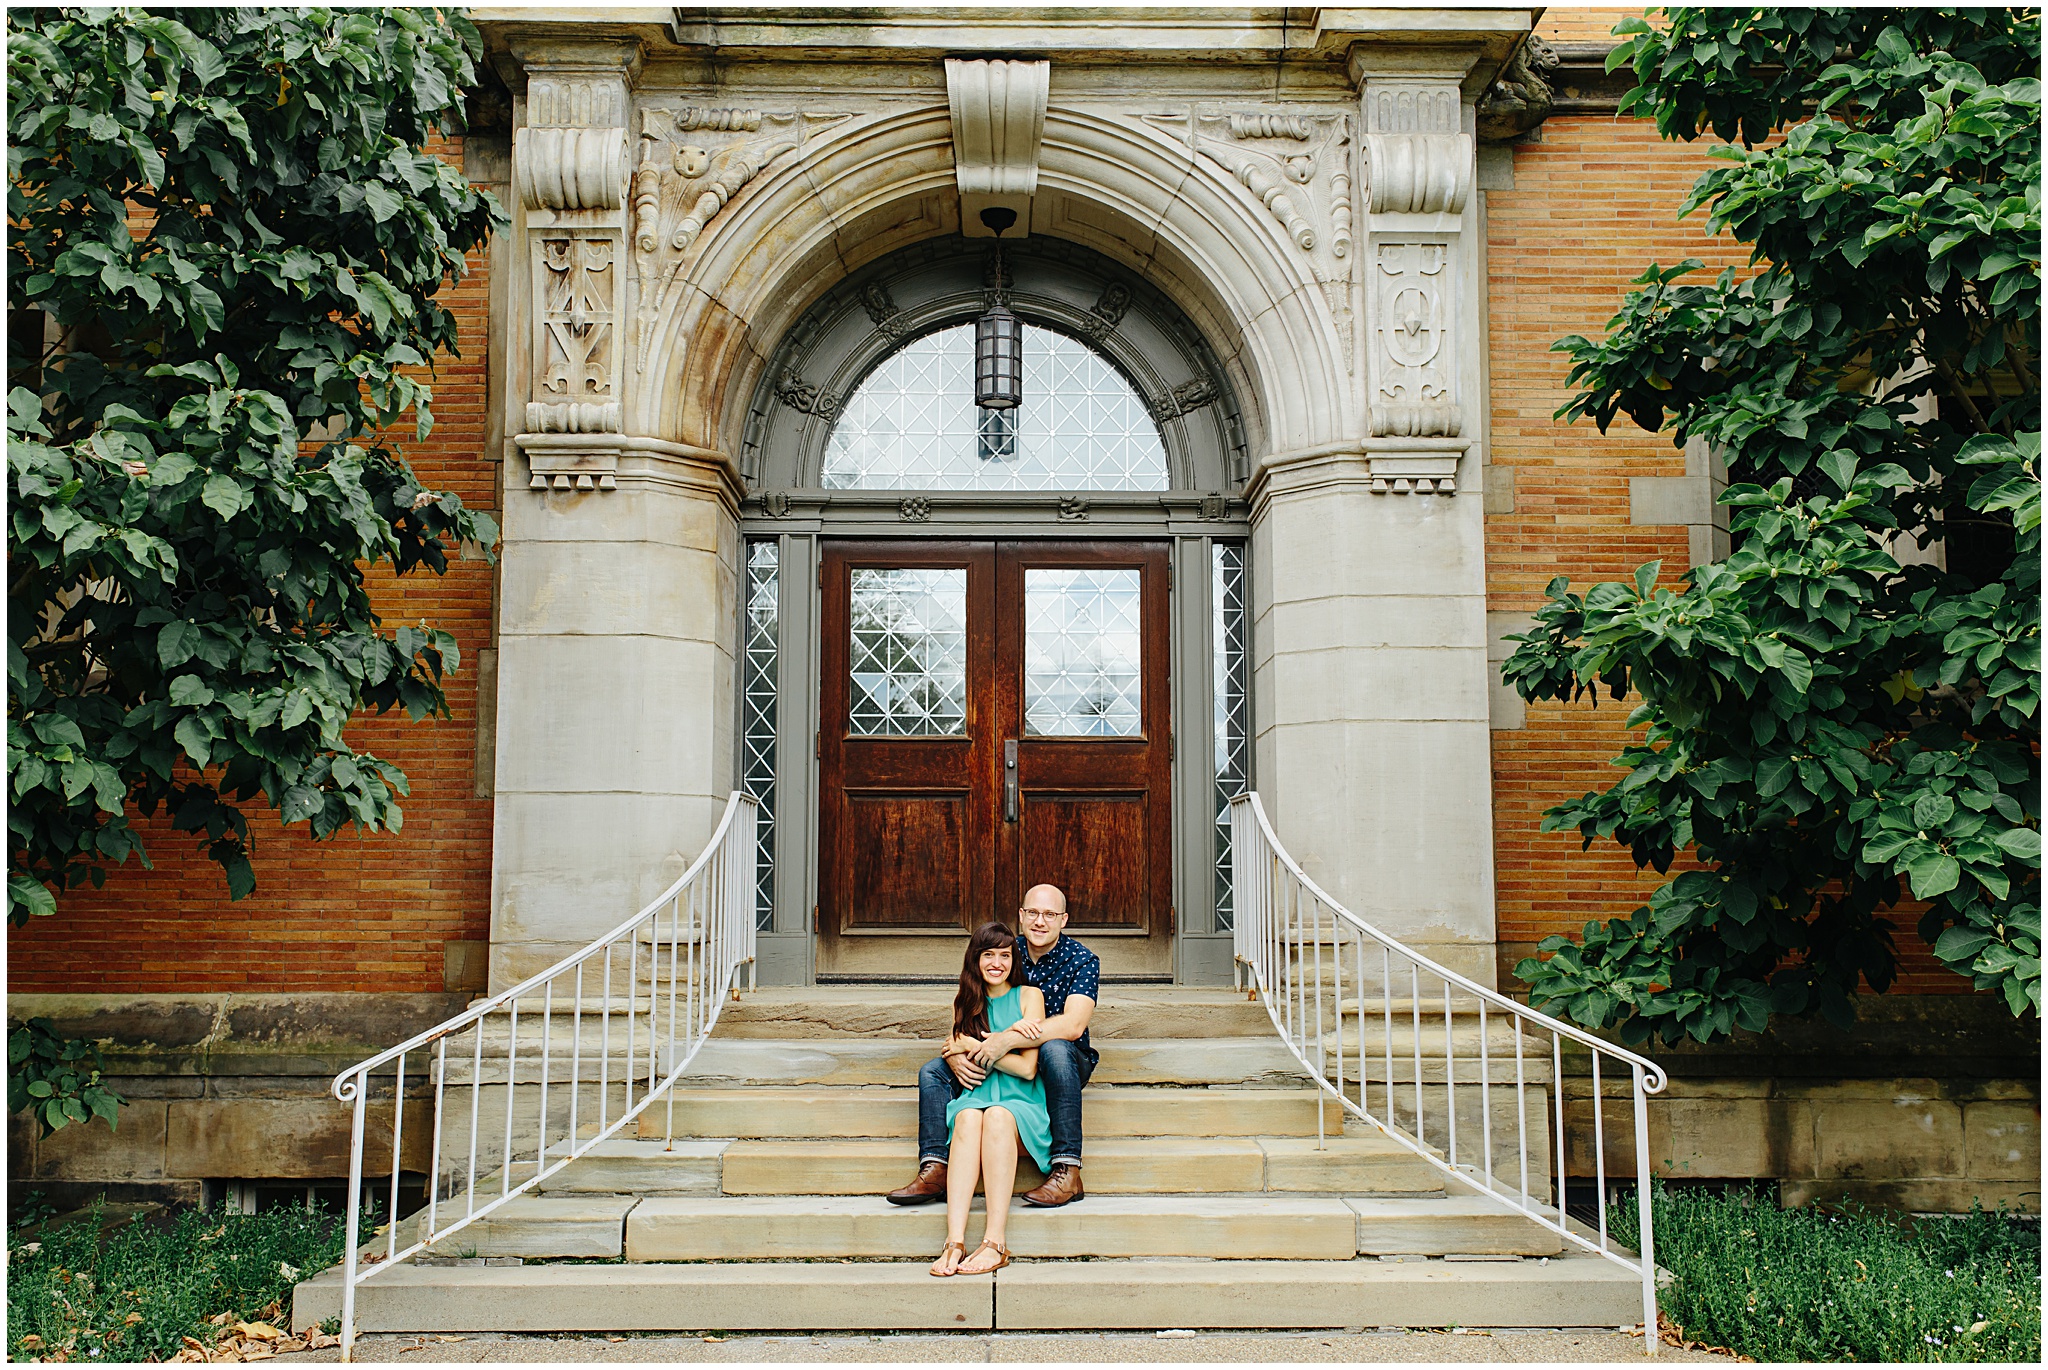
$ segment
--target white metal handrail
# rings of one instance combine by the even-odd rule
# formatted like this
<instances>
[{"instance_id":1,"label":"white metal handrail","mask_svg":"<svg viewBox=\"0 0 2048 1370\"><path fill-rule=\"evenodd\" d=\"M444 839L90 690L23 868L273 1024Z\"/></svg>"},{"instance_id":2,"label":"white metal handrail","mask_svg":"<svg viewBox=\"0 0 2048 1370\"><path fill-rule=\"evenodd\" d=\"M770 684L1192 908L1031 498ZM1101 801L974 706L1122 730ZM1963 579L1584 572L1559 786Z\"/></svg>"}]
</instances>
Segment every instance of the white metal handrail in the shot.
<instances>
[{"instance_id":1,"label":"white metal handrail","mask_svg":"<svg viewBox=\"0 0 2048 1370\"><path fill-rule=\"evenodd\" d=\"M358 1285L480 1220L612 1137L659 1099L668 1098L667 1136L673 1142L674 1086L710 1034L728 993L737 998L742 967L754 987L757 805L753 797L734 791L708 844L680 878L626 922L546 970L337 1075L332 1088L335 1098L353 1105L341 1338L342 1359L352 1356ZM408 1057L428 1054L432 1138L426 1196L413 1239L401 1250L398 1213L407 1106L406 1086ZM384 1253L363 1260L358 1248L367 1114L373 1079L391 1090L391 1177ZM461 1147L460 1095L468 1094L466 1161L442 1170L444 1140ZM455 1056L459 1079L449 1100L449 1040L466 1032L470 1051ZM572 1004L566 1026L567 1076L556 1053L558 1003ZM521 1014L541 1019L536 1044L521 1043ZM503 1022L504 1039L486 1044L487 1028ZM613 1073L613 1046L621 1037L624 1057ZM502 1131L494 1114L498 1090L503 1092ZM486 1094L486 1068L503 1074ZM479 1203L479 1181L498 1192ZM597 1116L588 1136L578 1136L592 1110ZM522 1045L531 1078L521 1083ZM586 1041L586 1022L595 1027L596 1041ZM593 991L598 1005L586 1011L586 995ZM550 1084L555 1085L555 1112L550 1115ZM623 968L623 1001L615 971ZM585 1049L595 1057L587 1075ZM459 1126L443 1126L452 1112Z\"/></svg>"},{"instance_id":2,"label":"white metal handrail","mask_svg":"<svg viewBox=\"0 0 2048 1370\"><path fill-rule=\"evenodd\" d=\"M1646 1098L1666 1088L1667 1076L1655 1063L1476 983L1405 946L1351 913L1316 884L1283 847L1255 792L1231 800L1234 963L1238 987L1260 995L1284 1044L1320 1088L1353 1115L1480 1194L1641 1277L1646 1354L1655 1355L1658 1337ZM1631 1083L1639 1230L1634 1256L1610 1241L1607 1222L1607 1104L1602 1085L1602 1057L1627 1070ZM1597 1240L1576 1230L1564 1207L1568 1135L1563 1063L1566 1040L1591 1053L1590 1141L1598 1190ZM1497 1119L1491 1027L1504 1020L1511 1028L1513 1075L1497 1091L1513 1097L1513 1120ZM1477 1118L1467 1115L1461 1152L1456 1019L1461 1015L1478 1022L1476 1064L1467 1052L1467 1108L1477 1095ZM1539 1103L1534 1137L1539 1153L1550 1151L1555 1117L1554 1156L1537 1158L1541 1189L1551 1189L1550 1158L1556 1162L1555 1192L1531 1191L1531 1085ZM1533 1082L1524 1035L1549 1038L1548 1077L1555 1110L1542 1104L1544 1058L1537 1053ZM1434 1047L1433 1019L1442 1014L1442 1048ZM1375 1019L1382 1041L1369 1043L1367 1023ZM1410 1040L1396 1053L1396 1037L1404 1028Z\"/></svg>"}]
</instances>

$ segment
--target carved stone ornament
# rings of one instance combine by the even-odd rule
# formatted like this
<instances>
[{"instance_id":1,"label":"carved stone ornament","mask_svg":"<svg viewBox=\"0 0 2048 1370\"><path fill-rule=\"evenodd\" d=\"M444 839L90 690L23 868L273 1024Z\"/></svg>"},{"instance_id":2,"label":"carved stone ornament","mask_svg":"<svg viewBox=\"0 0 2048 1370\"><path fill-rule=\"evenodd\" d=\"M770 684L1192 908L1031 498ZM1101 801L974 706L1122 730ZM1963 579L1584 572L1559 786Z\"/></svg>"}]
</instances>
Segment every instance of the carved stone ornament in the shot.
<instances>
[{"instance_id":1,"label":"carved stone ornament","mask_svg":"<svg viewBox=\"0 0 2048 1370\"><path fill-rule=\"evenodd\" d=\"M544 230L534 233L536 321L534 397L525 410L527 432L572 433L616 432L621 428L619 395L615 376L617 272L615 268L616 240L604 230Z\"/></svg>"},{"instance_id":2,"label":"carved stone ornament","mask_svg":"<svg viewBox=\"0 0 2048 1370\"><path fill-rule=\"evenodd\" d=\"M528 210L618 209L622 206L627 162L626 130L623 126L591 128L521 128L516 132L514 159L521 201Z\"/></svg>"},{"instance_id":3,"label":"carved stone ornament","mask_svg":"<svg viewBox=\"0 0 2048 1370\"><path fill-rule=\"evenodd\" d=\"M929 500L923 497L909 497L900 501L898 508L899 520L907 522L926 522L931 516L931 506Z\"/></svg>"},{"instance_id":4,"label":"carved stone ornament","mask_svg":"<svg viewBox=\"0 0 2048 1370\"><path fill-rule=\"evenodd\" d=\"M1532 32L1526 36L1491 87L1479 99L1475 109L1477 138L1484 142L1499 142L1513 139L1540 125L1551 113L1555 97L1549 78L1561 66L1558 53Z\"/></svg>"},{"instance_id":5,"label":"carved stone ornament","mask_svg":"<svg viewBox=\"0 0 2048 1370\"><path fill-rule=\"evenodd\" d=\"M900 338L906 327L902 312L884 282L874 281L863 287L859 295L861 306L878 331L891 338Z\"/></svg>"},{"instance_id":6,"label":"carved stone ornament","mask_svg":"<svg viewBox=\"0 0 2048 1370\"><path fill-rule=\"evenodd\" d=\"M1462 419L1453 386L1455 359L1447 336L1452 310L1448 244L1442 242L1380 241L1377 246L1372 275L1372 317L1377 321L1372 352L1374 397L1370 412L1371 431L1374 436L1458 436Z\"/></svg>"},{"instance_id":7,"label":"carved stone ornament","mask_svg":"<svg viewBox=\"0 0 2048 1370\"><path fill-rule=\"evenodd\" d=\"M801 413L828 418L837 411L840 402L839 397L805 380L796 366L789 366L777 380L775 388L778 399L786 406Z\"/></svg>"},{"instance_id":8,"label":"carved stone ornament","mask_svg":"<svg viewBox=\"0 0 2048 1370\"><path fill-rule=\"evenodd\" d=\"M1150 401L1148 407L1156 422L1164 422L1212 404L1220 397L1214 384L1207 379L1198 377L1176 386L1167 397Z\"/></svg>"},{"instance_id":9,"label":"carved stone ornament","mask_svg":"<svg viewBox=\"0 0 2048 1370\"><path fill-rule=\"evenodd\" d=\"M967 236L991 236L978 217L984 208L999 207L1014 210L1019 221L1008 236L1028 236L1030 203L1037 190L1040 154L1049 89L1049 62L947 58L945 65L963 233Z\"/></svg>"},{"instance_id":10,"label":"carved stone ornament","mask_svg":"<svg viewBox=\"0 0 2048 1370\"><path fill-rule=\"evenodd\" d=\"M1057 516L1060 522L1078 522L1087 521L1089 517L1089 503L1086 499L1076 496L1065 496L1058 501Z\"/></svg>"},{"instance_id":11,"label":"carved stone ornament","mask_svg":"<svg viewBox=\"0 0 2048 1370\"><path fill-rule=\"evenodd\" d=\"M790 495L785 491L772 491L761 496L760 502L764 513L769 517L781 519L788 516L791 506Z\"/></svg>"},{"instance_id":12,"label":"carved stone ornament","mask_svg":"<svg viewBox=\"0 0 2048 1370\"><path fill-rule=\"evenodd\" d=\"M1190 149L1226 172L1255 195L1298 250L1312 253L1320 246L1341 263L1352 253L1354 213L1350 115L1327 110L1196 112L1182 120L1174 116L1146 116L1154 126L1169 130L1183 122Z\"/></svg>"},{"instance_id":13,"label":"carved stone ornament","mask_svg":"<svg viewBox=\"0 0 2048 1370\"><path fill-rule=\"evenodd\" d=\"M1397 453L1369 458L1370 488L1373 494L1430 494L1455 495L1458 457L1448 454Z\"/></svg>"},{"instance_id":14,"label":"carved stone ornament","mask_svg":"<svg viewBox=\"0 0 2048 1370\"><path fill-rule=\"evenodd\" d=\"M1207 521L1220 521L1225 517L1227 504L1225 495L1218 493L1203 494L1200 504L1200 517Z\"/></svg>"},{"instance_id":15,"label":"carved stone ornament","mask_svg":"<svg viewBox=\"0 0 2048 1370\"><path fill-rule=\"evenodd\" d=\"M1472 136L1460 131L1461 96L1455 84L1437 82L1413 85L1375 82L1369 85L1364 102L1367 122L1363 150L1371 211L1378 213L1462 213L1470 197L1475 176L1475 154Z\"/></svg>"},{"instance_id":16,"label":"carved stone ornament","mask_svg":"<svg viewBox=\"0 0 2048 1370\"><path fill-rule=\"evenodd\" d=\"M1127 283L1113 281L1106 285L1081 326L1089 337L1100 338L1114 330L1128 311L1133 299L1133 291Z\"/></svg>"},{"instance_id":17,"label":"carved stone ornament","mask_svg":"<svg viewBox=\"0 0 2048 1370\"><path fill-rule=\"evenodd\" d=\"M638 306L635 317L636 366L644 370L648 335L681 271L697 256L704 239L727 206L770 167L799 155L807 137L852 117L848 114L692 106L641 108L638 162L631 180L631 217L634 276Z\"/></svg>"}]
</instances>

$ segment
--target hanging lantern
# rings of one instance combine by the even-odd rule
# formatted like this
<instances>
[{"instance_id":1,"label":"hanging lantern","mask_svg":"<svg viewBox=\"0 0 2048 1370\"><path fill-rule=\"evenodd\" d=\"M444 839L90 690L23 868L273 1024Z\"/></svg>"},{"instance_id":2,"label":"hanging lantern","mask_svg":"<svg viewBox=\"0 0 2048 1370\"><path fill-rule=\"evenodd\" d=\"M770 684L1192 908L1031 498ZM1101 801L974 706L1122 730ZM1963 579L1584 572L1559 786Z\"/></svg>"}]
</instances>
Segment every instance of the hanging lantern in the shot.
<instances>
[{"instance_id":1,"label":"hanging lantern","mask_svg":"<svg viewBox=\"0 0 2048 1370\"><path fill-rule=\"evenodd\" d=\"M981 408L991 410L1011 410L1019 406L1022 398L1022 322L998 301L977 319L975 330L975 402Z\"/></svg>"},{"instance_id":2,"label":"hanging lantern","mask_svg":"<svg viewBox=\"0 0 2048 1370\"><path fill-rule=\"evenodd\" d=\"M996 299L977 320L975 328L975 403L984 410L1005 411L1017 409L1022 399L1022 322L1003 303L1002 286L1001 233L1015 222L1015 211L992 207L982 212L982 220L997 236L995 269L997 286Z\"/></svg>"}]
</instances>

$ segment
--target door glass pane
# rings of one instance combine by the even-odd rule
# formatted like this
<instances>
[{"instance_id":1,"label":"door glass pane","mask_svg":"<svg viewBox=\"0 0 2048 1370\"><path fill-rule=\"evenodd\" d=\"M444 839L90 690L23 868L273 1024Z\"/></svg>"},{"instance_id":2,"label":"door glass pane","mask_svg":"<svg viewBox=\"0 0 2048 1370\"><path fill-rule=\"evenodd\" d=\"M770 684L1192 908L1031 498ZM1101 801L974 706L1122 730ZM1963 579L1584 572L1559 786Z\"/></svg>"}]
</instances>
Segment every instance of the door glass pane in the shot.
<instances>
[{"instance_id":1,"label":"door glass pane","mask_svg":"<svg viewBox=\"0 0 2048 1370\"><path fill-rule=\"evenodd\" d=\"M772 931L776 808L775 793L778 668L779 539L764 539L747 542L747 594L741 661L743 786L759 803L757 827L756 920L758 931Z\"/></svg>"},{"instance_id":2,"label":"door glass pane","mask_svg":"<svg viewBox=\"0 0 2048 1370\"><path fill-rule=\"evenodd\" d=\"M1037 736L1137 736L1141 731L1141 692L1140 571L1135 568L1025 570L1025 732Z\"/></svg>"},{"instance_id":3,"label":"door glass pane","mask_svg":"<svg viewBox=\"0 0 2048 1370\"><path fill-rule=\"evenodd\" d=\"M850 733L857 736L964 735L966 684L966 570L962 568L856 568L851 572Z\"/></svg>"},{"instance_id":4,"label":"door glass pane","mask_svg":"<svg viewBox=\"0 0 2048 1370\"><path fill-rule=\"evenodd\" d=\"M1169 485L1165 449L1156 423L1136 390L1113 365L1086 345L1066 335L1031 325L1024 326L1024 402L1014 416L978 409L973 402L973 327L961 324L914 340L876 366L846 401L827 446L821 482L826 488L1096 490L1165 490Z\"/></svg>"},{"instance_id":5,"label":"door glass pane","mask_svg":"<svg viewBox=\"0 0 2048 1370\"><path fill-rule=\"evenodd\" d=\"M1249 712L1245 555L1243 544L1214 543L1212 599L1214 734L1214 881L1217 931L1234 927L1234 894L1231 884L1232 871L1230 801L1249 786Z\"/></svg>"}]
</instances>

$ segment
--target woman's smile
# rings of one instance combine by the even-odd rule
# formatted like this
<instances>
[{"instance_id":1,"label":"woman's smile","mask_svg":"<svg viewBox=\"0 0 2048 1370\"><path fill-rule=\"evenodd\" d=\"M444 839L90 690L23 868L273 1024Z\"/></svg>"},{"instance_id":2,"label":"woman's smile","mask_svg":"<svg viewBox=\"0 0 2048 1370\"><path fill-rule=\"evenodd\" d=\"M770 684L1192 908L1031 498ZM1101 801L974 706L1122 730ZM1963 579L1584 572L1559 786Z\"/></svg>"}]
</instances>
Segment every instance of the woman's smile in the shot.
<instances>
[{"instance_id":1,"label":"woman's smile","mask_svg":"<svg viewBox=\"0 0 2048 1370\"><path fill-rule=\"evenodd\" d=\"M1007 993L1013 955L1010 948L999 948L983 951L978 961L978 968L982 977L992 990L1001 987L1000 993Z\"/></svg>"}]
</instances>

